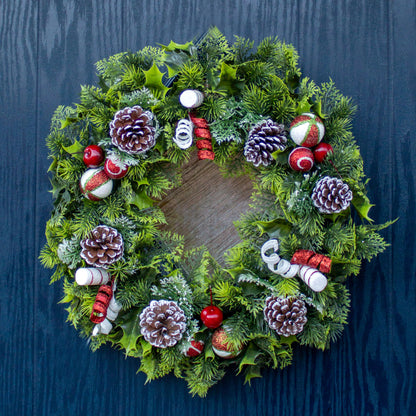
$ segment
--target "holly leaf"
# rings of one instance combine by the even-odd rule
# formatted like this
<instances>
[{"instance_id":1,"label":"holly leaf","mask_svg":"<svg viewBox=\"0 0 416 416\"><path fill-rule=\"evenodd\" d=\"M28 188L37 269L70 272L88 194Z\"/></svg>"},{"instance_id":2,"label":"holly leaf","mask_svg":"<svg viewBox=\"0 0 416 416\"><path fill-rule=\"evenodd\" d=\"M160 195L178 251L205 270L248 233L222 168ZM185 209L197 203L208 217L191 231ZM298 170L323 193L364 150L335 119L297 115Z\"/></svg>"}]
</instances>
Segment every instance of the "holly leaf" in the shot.
<instances>
[{"instance_id":1,"label":"holly leaf","mask_svg":"<svg viewBox=\"0 0 416 416\"><path fill-rule=\"evenodd\" d=\"M278 237L283 238L289 235L290 231L291 233L292 226L290 222L282 218L278 218L270 221L257 221L252 224L257 226L261 232L261 234L267 233L272 238Z\"/></svg>"},{"instance_id":2,"label":"holly leaf","mask_svg":"<svg viewBox=\"0 0 416 416\"><path fill-rule=\"evenodd\" d=\"M223 62L221 66L220 78L219 83L217 87L218 90L224 90L232 95L237 93L242 90L243 85L243 81L238 81L236 76L237 68L229 65Z\"/></svg>"},{"instance_id":3,"label":"holly leaf","mask_svg":"<svg viewBox=\"0 0 416 416\"><path fill-rule=\"evenodd\" d=\"M80 119L73 117L68 117L63 120L61 120L61 129L64 129L70 125L78 121Z\"/></svg>"},{"instance_id":4,"label":"holly leaf","mask_svg":"<svg viewBox=\"0 0 416 416\"><path fill-rule=\"evenodd\" d=\"M321 119L324 119L328 116L322 112L322 105L321 100L319 100L312 105L312 109L313 113L317 114Z\"/></svg>"},{"instance_id":5,"label":"holly leaf","mask_svg":"<svg viewBox=\"0 0 416 416\"><path fill-rule=\"evenodd\" d=\"M291 148L290 149L280 150L276 150L276 151L272 153L272 156L277 163L283 165L287 165L288 161L288 156L290 152Z\"/></svg>"},{"instance_id":6,"label":"holly leaf","mask_svg":"<svg viewBox=\"0 0 416 416\"><path fill-rule=\"evenodd\" d=\"M143 71L145 75L145 82L144 86L148 88L157 98L164 98L169 88L164 85L162 81L163 77L165 73L160 71L157 65L154 63L152 67L148 71Z\"/></svg>"},{"instance_id":7,"label":"holly leaf","mask_svg":"<svg viewBox=\"0 0 416 416\"><path fill-rule=\"evenodd\" d=\"M353 205L357 211L361 219L365 219L370 222L374 222L373 221L368 215L370 210L374 205L375 204L371 204L367 196L363 195L355 195L352 200Z\"/></svg>"},{"instance_id":8,"label":"holly leaf","mask_svg":"<svg viewBox=\"0 0 416 416\"><path fill-rule=\"evenodd\" d=\"M53 160L47 171L48 172L55 171L56 169L58 164L57 159L58 158L53 157Z\"/></svg>"},{"instance_id":9,"label":"holly leaf","mask_svg":"<svg viewBox=\"0 0 416 416\"><path fill-rule=\"evenodd\" d=\"M143 344L138 344L138 340L141 336L140 327L140 315L141 311L137 309L132 311L120 326L123 331L123 335L119 342L122 347L126 350L126 355L137 355L137 352L139 352L139 346L143 348Z\"/></svg>"},{"instance_id":10,"label":"holly leaf","mask_svg":"<svg viewBox=\"0 0 416 416\"><path fill-rule=\"evenodd\" d=\"M184 51L191 52L194 46L192 42L188 42L184 44L180 44L173 41L170 41L169 45L165 45L159 44L165 51L170 51L180 50Z\"/></svg>"},{"instance_id":11,"label":"holly leaf","mask_svg":"<svg viewBox=\"0 0 416 416\"><path fill-rule=\"evenodd\" d=\"M241 373L245 365L253 366L256 365L256 360L258 356L262 354L262 353L259 349L255 347L253 343L250 343L239 365L239 369L237 374Z\"/></svg>"},{"instance_id":12,"label":"holly leaf","mask_svg":"<svg viewBox=\"0 0 416 416\"><path fill-rule=\"evenodd\" d=\"M249 366L246 368L245 375L245 379L244 384L248 383L250 386L251 380L251 379L256 378L261 378L262 376L260 372L260 367L258 366Z\"/></svg>"},{"instance_id":13,"label":"holly leaf","mask_svg":"<svg viewBox=\"0 0 416 416\"><path fill-rule=\"evenodd\" d=\"M63 146L63 148L66 152L70 154L75 158L82 161L83 159L83 154L84 146L81 144L76 140L72 145L68 146Z\"/></svg>"},{"instance_id":14,"label":"holly leaf","mask_svg":"<svg viewBox=\"0 0 416 416\"><path fill-rule=\"evenodd\" d=\"M312 106L309 102L307 98L305 98L301 101L300 101L296 109L296 113L300 115L300 114L305 113L311 112L311 108Z\"/></svg>"},{"instance_id":15,"label":"holly leaf","mask_svg":"<svg viewBox=\"0 0 416 416\"><path fill-rule=\"evenodd\" d=\"M137 193L133 192L133 194L129 201L129 203L136 206L141 210L147 208L152 207L155 201L148 196L144 190L141 191Z\"/></svg>"}]
</instances>

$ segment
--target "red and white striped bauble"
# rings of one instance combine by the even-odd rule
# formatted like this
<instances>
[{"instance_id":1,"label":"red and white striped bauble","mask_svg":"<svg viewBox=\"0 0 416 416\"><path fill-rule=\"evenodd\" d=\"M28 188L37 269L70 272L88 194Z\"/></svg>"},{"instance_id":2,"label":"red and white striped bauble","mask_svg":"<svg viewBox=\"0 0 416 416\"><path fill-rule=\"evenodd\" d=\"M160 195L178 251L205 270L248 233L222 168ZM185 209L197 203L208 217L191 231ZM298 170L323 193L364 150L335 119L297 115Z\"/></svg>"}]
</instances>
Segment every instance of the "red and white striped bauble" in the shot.
<instances>
[{"instance_id":1,"label":"red and white striped bauble","mask_svg":"<svg viewBox=\"0 0 416 416\"><path fill-rule=\"evenodd\" d=\"M113 155L106 158L104 166L104 170L108 177L112 179L120 179L124 177L127 173L129 168L127 164L123 163L119 158Z\"/></svg>"},{"instance_id":2,"label":"red and white striped bauble","mask_svg":"<svg viewBox=\"0 0 416 416\"><path fill-rule=\"evenodd\" d=\"M324 125L321 119L317 116L311 113L304 113L294 118L290 126L290 135L293 141L299 146L312 147L316 146L320 142L324 136L325 130Z\"/></svg>"},{"instance_id":3,"label":"red and white striped bauble","mask_svg":"<svg viewBox=\"0 0 416 416\"><path fill-rule=\"evenodd\" d=\"M100 168L89 169L83 174L80 180L80 189L84 196L92 201L98 201L106 197L111 193L113 186L113 182L111 178L109 178L105 172L103 167L98 167Z\"/></svg>"},{"instance_id":4,"label":"red and white striped bauble","mask_svg":"<svg viewBox=\"0 0 416 416\"><path fill-rule=\"evenodd\" d=\"M195 357L202 353L204 348L204 343L205 342L201 341L192 340L191 343L190 347L188 349L185 353L186 356L191 357Z\"/></svg>"},{"instance_id":5,"label":"red and white striped bauble","mask_svg":"<svg viewBox=\"0 0 416 416\"><path fill-rule=\"evenodd\" d=\"M289 155L288 162L291 168L296 171L306 172L310 170L314 165L314 159L313 152L309 148L303 147L298 147L293 150Z\"/></svg>"}]
</instances>

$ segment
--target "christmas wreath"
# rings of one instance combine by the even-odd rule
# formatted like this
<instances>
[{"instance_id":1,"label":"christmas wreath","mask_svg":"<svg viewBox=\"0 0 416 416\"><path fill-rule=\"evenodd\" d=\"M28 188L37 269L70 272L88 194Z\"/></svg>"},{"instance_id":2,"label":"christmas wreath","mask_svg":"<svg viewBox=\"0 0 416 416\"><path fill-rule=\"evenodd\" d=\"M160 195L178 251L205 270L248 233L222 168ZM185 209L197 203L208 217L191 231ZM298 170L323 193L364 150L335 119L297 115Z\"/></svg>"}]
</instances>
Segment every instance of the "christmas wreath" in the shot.
<instances>
[{"instance_id":1,"label":"christmas wreath","mask_svg":"<svg viewBox=\"0 0 416 416\"><path fill-rule=\"evenodd\" d=\"M371 205L366 193L363 161L351 130L354 104L339 92L332 81L319 85L300 74L296 49L276 39L266 38L254 49L253 42L238 36L232 44L214 27L195 42L147 47L135 53L120 53L97 63L98 86L81 86L80 102L73 107L59 106L53 117L47 143L52 161L50 168L54 208L46 226L47 242L40 255L44 267L55 268L51 281L62 281L69 322L87 338L93 351L107 343L140 360L140 369L152 380L172 372L187 381L191 393L205 396L209 388L223 377L228 366L235 366L248 382L265 367L282 368L291 364L294 344L324 349L340 336L348 314L350 300L345 278L359 273L361 262L373 258L387 246L378 231L389 224L374 225L368 216ZM167 221L158 203L167 191L181 185L181 169L194 151L204 163L216 163L226 175L249 175L253 182L252 206L235 223L242 241L225 253L226 267L221 266L204 247L184 250L184 237L160 228Z\"/></svg>"}]
</instances>

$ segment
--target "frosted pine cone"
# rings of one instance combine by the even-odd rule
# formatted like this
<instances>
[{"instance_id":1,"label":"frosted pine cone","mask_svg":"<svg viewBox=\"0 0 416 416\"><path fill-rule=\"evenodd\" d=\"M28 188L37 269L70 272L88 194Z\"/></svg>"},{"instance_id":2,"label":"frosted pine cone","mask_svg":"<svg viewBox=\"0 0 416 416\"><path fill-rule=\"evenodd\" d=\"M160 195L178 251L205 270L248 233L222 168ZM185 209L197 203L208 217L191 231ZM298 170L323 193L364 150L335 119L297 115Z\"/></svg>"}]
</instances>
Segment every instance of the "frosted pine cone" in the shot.
<instances>
[{"instance_id":1,"label":"frosted pine cone","mask_svg":"<svg viewBox=\"0 0 416 416\"><path fill-rule=\"evenodd\" d=\"M140 319L141 333L148 342L152 345L159 348L165 348L174 346L181 338L186 328L186 317L183 311L175 301L161 300L158 301L152 300L148 306L141 312Z\"/></svg>"},{"instance_id":2,"label":"frosted pine cone","mask_svg":"<svg viewBox=\"0 0 416 416\"><path fill-rule=\"evenodd\" d=\"M81 256L89 265L97 267L106 268L111 264L122 258L124 246L122 236L116 229L106 226L101 225L93 229L89 236L80 242L81 248L82 246Z\"/></svg>"},{"instance_id":3,"label":"frosted pine cone","mask_svg":"<svg viewBox=\"0 0 416 416\"><path fill-rule=\"evenodd\" d=\"M256 167L262 164L267 167L273 160L272 153L278 150L285 151L287 140L286 133L282 124L278 124L269 119L261 122L254 126L249 133L248 141L245 143L244 154L248 162L252 162Z\"/></svg>"},{"instance_id":4,"label":"frosted pine cone","mask_svg":"<svg viewBox=\"0 0 416 416\"><path fill-rule=\"evenodd\" d=\"M338 213L348 208L353 197L352 191L341 179L325 176L316 183L311 196L314 204L321 213L327 214Z\"/></svg>"},{"instance_id":5,"label":"frosted pine cone","mask_svg":"<svg viewBox=\"0 0 416 416\"><path fill-rule=\"evenodd\" d=\"M149 111L145 111L139 106L132 107L127 107L117 112L110 124L110 135L112 139L112 143L120 149L120 150L130 154L137 154L145 152L155 145L155 129L151 123L153 119L153 114Z\"/></svg>"},{"instance_id":6,"label":"frosted pine cone","mask_svg":"<svg viewBox=\"0 0 416 416\"><path fill-rule=\"evenodd\" d=\"M280 335L287 337L291 335L295 335L303 331L303 327L307 321L306 315L307 311L305 304L302 300L294 298L282 298L270 296L266 300L266 305L264 309L264 317L270 328L274 330Z\"/></svg>"}]
</instances>

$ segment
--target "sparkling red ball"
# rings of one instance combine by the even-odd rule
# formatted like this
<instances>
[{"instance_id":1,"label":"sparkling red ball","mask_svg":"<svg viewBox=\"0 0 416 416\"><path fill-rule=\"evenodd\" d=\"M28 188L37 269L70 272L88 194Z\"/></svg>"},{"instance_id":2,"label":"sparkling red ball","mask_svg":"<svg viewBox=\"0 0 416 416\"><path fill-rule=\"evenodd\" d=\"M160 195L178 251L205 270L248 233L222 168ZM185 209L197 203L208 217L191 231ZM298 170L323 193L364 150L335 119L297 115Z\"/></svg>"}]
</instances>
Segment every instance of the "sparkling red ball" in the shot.
<instances>
[{"instance_id":1,"label":"sparkling red ball","mask_svg":"<svg viewBox=\"0 0 416 416\"><path fill-rule=\"evenodd\" d=\"M321 163L322 163L328 154L333 152L333 149L331 145L327 143L321 142L314 150L314 155L316 162Z\"/></svg>"},{"instance_id":2,"label":"sparkling red ball","mask_svg":"<svg viewBox=\"0 0 416 416\"><path fill-rule=\"evenodd\" d=\"M297 147L289 154L288 161L289 165L292 169L296 171L307 172L313 167L314 163L314 157L313 153L309 148L303 147Z\"/></svg>"},{"instance_id":3,"label":"sparkling red ball","mask_svg":"<svg viewBox=\"0 0 416 416\"><path fill-rule=\"evenodd\" d=\"M214 329L220 326L223 320L223 314L220 308L217 307L213 305L209 305L211 306L208 306L202 310L200 316L202 321L205 326L211 329Z\"/></svg>"},{"instance_id":4,"label":"sparkling red ball","mask_svg":"<svg viewBox=\"0 0 416 416\"><path fill-rule=\"evenodd\" d=\"M195 357L202 353L202 352L204 348L204 342L202 341L191 340L191 345L188 350L187 350L185 355L189 357Z\"/></svg>"},{"instance_id":5,"label":"sparkling red ball","mask_svg":"<svg viewBox=\"0 0 416 416\"><path fill-rule=\"evenodd\" d=\"M212 338L212 347L215 354L220 357L226 359L230 359L235 357L242 352L243 346L235 350L228 342L228 335L224 328L219 328L214 331Z\"/></svg>"},{"instance_id":6,"label":"sparkling red ball","mask_svg":"<svg viewBox=\"0 0 416 416\"><path fill-rule=\"evenodd\" d=\"M105 173L106 171L107 176L111 178L112 179L120 179L124 177L127 173L129 168L128 165L125 165L121 163L118 159L108 158L105 160L104 169Z\"/></svg>"},{"instance_id":7,"label":"sparkling red ball","mask_svg":"<svg viewBox=\"0 0 416 416\"><path fill-rule=\"evenodd\" d=\"M101 165L101 164L104 160L104 150L100 147L97 145L92 144L92 145L87 146L84 150L83 160L86 166L90 168L95 168Z\"/></svg>"}]
</instances>

